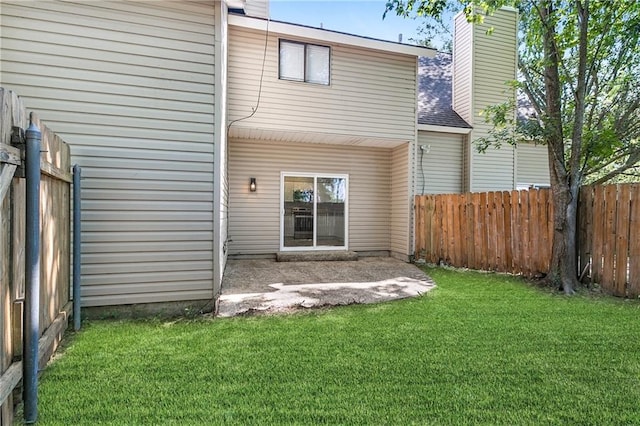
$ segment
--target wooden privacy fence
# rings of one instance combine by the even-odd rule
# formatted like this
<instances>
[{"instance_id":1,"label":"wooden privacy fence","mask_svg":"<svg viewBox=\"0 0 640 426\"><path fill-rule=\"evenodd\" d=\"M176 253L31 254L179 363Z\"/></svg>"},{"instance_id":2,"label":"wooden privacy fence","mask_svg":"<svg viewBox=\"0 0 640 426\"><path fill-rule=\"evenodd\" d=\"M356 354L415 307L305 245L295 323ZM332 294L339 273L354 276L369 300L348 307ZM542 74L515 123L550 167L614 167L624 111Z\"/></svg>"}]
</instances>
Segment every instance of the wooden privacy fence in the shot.
<instances>
[{"instance_id":1,"label":"wooden privacy fence","mask_svg":"<svg viewBox=\"0 0 640 426\"><path fill-rule=\"evenodd\" d=\"M607 292L619 296L640 297L640 184L624 184L622 185L589 186L581 188L580 194L578 231L579 235L579 268L581 272L590 272L591 281L597 283Z\"/></svg>"},{"instance_id":2,"label":"wooden privacy fence","mask_svg":"<svg viewBox=\"0 0 640 426\"><path fill-rule=\"evenodd\" d=\"M0 311L0 426L12 424L14 404L19 397L15 390L22 376L21 362L23 321L22 314L25 287L25 179L19 177L23 158L19 148L12 146L20 142L20 131L15 128L27 129L29 119L21 102L15 93L0 88ZM34 117L31 117L42 133L40 208L41 238L40 265L40 327L39 358L42 368L55 348L67 324L67 314L70 309L69 296L70 268L70 164L69 147L57 136Z\"/></svg>"},{"instance_id":3,"label":"wooden privacy fence","mask_svg":"<svg viewBox=\"0 0 640 426\"><path fill-rule=\"evenodd\" d=\"M415 200L416 226L416 258L421 258L432 263L444 262L458 267L516 273L532 276L548 271L551 251L552 225L552 206L548 188L541 190L434 195L417 196Z\"/></svg>"},{"instance_id":4,"label":"wooden privacy fence","mask_svg":"<svg viewBox=\"0 0 640 426\"><path fill-rule=\"evenodd\" d=\"M549 188L523 191L415 196L416 237L415 257L433 263L443 262L458 267L522 274L526 276L538 276L549 272L553 231L553 207ZM599 284L606 292L621 296L636 297L640 296L640 184L582 187L580 194L578 234L579 272L583 276L590 275L591 281Z\"/></svg>"}]
</instances>

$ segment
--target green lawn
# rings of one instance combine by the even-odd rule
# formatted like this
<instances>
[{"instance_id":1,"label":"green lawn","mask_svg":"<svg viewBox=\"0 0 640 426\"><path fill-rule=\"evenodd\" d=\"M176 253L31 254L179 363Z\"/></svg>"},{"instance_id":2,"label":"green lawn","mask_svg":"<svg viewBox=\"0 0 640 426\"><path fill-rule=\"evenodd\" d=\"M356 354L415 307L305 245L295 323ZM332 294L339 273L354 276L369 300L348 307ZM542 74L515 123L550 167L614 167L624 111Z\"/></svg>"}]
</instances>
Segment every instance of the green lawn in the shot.
<instances>
[{"instance_id":1,"label":"green lawn","mask_svg":"<svg viewBox=\"0 0 640 426\"><path fill-rule=\"evenodd\" d=\"M585 295L567 297L532 287L512 277L436 269L428 271L439 287L421 298L378 305L355 306L283 316L167 322L90 322L74 337L62 356L46 370L40 383L40 424L493 424L640 424L640 303Z\"/></svg>"}]
</instances>

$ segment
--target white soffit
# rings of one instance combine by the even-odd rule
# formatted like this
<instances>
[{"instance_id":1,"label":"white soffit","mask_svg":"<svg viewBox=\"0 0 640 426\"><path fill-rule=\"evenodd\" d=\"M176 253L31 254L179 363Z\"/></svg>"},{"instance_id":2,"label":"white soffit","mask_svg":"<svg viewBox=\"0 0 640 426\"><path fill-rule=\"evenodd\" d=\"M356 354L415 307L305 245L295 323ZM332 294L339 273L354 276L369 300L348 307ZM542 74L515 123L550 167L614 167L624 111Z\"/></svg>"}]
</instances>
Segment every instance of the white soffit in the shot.
<instances>
[{"instance_id":1,"label":"white soffit","mask_svg":"<svg viewBox=\"0 0 640 426\"><path fill-rule=\"evenodd\" d=\"M341 44L405 55L426 57L433 58L437 52L435 49L392 42L328 30L287 23L276 21L268 21L264 19L248 17L229 13L228 20L229 25L263 31L266 31L268 22L269 33L270 32L291 36L317 40L329 43Z\"/></svg>"},{"instance_id":2,"label":"white soffit","mask_svg":"<svg viewBox=\"0 0 640 426\"><path fill-rule=\"evenodd\" d=\"M407 140L370 137L363 136L301 131L282 130L244 127L234 125L229 130L229 137L235 139L254 140L258 140L266 142L287 142L328 144L371 147L380 148L393 148L411 142Z\"/></svg>"}]
</instances>

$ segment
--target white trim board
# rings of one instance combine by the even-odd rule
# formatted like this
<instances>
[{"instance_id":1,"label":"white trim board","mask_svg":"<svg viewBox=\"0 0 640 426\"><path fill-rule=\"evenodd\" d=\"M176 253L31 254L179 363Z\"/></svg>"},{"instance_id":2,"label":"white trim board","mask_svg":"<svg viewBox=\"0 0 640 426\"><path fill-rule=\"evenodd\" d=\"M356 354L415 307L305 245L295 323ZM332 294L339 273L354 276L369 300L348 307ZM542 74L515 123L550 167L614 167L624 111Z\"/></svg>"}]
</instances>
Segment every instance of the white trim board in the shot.
<instances>
[{"instance_id":1,"label":"white trim board","mask_svg":"<svg viewBox=\"0 0 640 426\"><path fill-rule=\"evenodd\" d=\"M322 42L347 45L399 54L403 54L413 56L420 56L434 58L437 52L435 49L375 39L328 30L281 22L232 14L229 14L228 19L229 25L264 31L268 28L269 32L281 34L289 36L318 40Z\"/></svg>"},{"instance_id":2,"label":"white trim board","mask_svg":"<svg viewBox=\"0 0 640 426\"><path fill-rule=\"evenodd\" d=\"M445 133L466 134L470 134L473 129L471 128L465 128L446 126L428 125L422 124L418 124L417 127L418 131L427 131Z\"/></svg>"}]
</instances>

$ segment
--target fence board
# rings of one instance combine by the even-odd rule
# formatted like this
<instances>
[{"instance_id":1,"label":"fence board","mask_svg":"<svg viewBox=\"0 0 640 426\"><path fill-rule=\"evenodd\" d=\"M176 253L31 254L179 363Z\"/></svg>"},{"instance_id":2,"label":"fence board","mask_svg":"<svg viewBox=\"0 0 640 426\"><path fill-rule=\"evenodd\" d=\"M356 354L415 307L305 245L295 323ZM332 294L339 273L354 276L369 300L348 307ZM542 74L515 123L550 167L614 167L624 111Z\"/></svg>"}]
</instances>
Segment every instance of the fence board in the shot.
<instances>
[{"instance_id":1,"label":"fence board","mask_svg":"<svg viewBox=\"0 0 640 426\"><path fill-rule=\"evenodd\" d=\"M494 205L493 209L494 213L495 227L495 245L496 249L495 262L495 267L496 271L505 271L504 258L504 203L504 199L501 192L494 192L493 195Z\"/></svg>"},{"instance_id":2,"label":"fence board","mask_svg":"<svg viewBox=\"0 0 640 426\"><path fill-rule=\"evenodd\" d=\"M531 252L530 261L530 270L532 274L538 274L542 271L538 260L538 256L534 255L540 253L540 240L541 236L540 227L541 222L538 193L538 190L531 190L527 193L529 194L530 218L530 232L529 230L531 241L529 254Z\"/></svg>"},{"instance_id":3,"label":"fence board","mask_svg":"<svg viewBox=\"0 0 640 426\"><path fill-rule=\"evenodd\" d=\"M606 186L604 191L605 203L604 231L603 236L603 258L602 279L601 284L607 289L612 290L615 288L614 281L614 265L616 241L616 201L617 189L614 184L613 186Z\"/></svg>"},{"instance_id":4,"label":"fence board","mask_svg":"<svg viewBox=\"0 0 640 426\"><path fill-rule=\"evenodd\" d=\"M540 255L538 259L540 263L540 272L544 273L550 269L551 251L552 241L550 238L550 231L552 231L552 217L549 216L550 208L549 191L540 191L538 192L540 207L540 224L539 233L541 236L541 242L539 247L540 251Z\"/></svg>"},{"instance_id":5,"label":"fence board","mask_svg":"<svg viewBox=\"0 0 640 426\"><path fill-rule=\"evenodd\" d=\"M616 224L616 239L615 262L615 295L624 296L626 292L628 265L629 244L630 202L630 187L627 185L621 185L618 189L618 198Z\"/></svg>"},{"instance_id":6,"label":"fence board","mask_svg":"<svg viewBox=\"0 0 640 426\"><path fill-rule=\"evenodd\" d=\"M603 240L605 215L604 206L604 186L598 186L594 188L593 201L594 208L593 213L593 227L592 240L593 244L592 249L592 281L600 283L602 282L602 255L603 246L601 243Z\"/></svg>"},{"instance_id":7,"label":"fence board","mask_svg":"<svg viewBox=\"0 0 640 426\"><path fill-rule=\"evenodd\" d=\"M472 193L471 195L473 207L474 217L473 231L474 237L474 243L473 266L469 266L475 269L482 269L482 224L483 218L481 214L481 206L480 208L481 198L480 193Z\"/></svg>"},{"instance_id":8,"label":"fence board","mask_svg":"<svg viewBox=\"0 0 640 426\"><path fill-rule=\"evenodd\" d=\"M520 191L514 190L511 194L511 204L512 206L511 211L512 213L510 222L512 230L512 241L511 243L513 255L513 264L511 272L516 274L521 273L521 261L522 257L521 242L521 235L519 227L520 225L518 219L520 215Z\"/></svg>"},{"instance_id":9,"label":"fence board","mask_svg":"<svg viewBox=\"0 0 640 426\"><path fill-rule=\"evenodd\" d=\"M504 271L508 272L512 272L513 268L513 256L511 240L512 239L511 216L511 192L503 192L503 212L502 221L504 229L504 239L503 243L504 249Z\"/></svg>"},{"instance_id":10,"label":"fence board","mask_svg":"<svg viewBox=\"0 0 640 426\"><path fill-rule=\"evenodd\" d=\"M580 189L578 213L578 250L579 270L582 277L589 271L591 261L591 245L593 226L593 186L587 186Z\"/></svg>"},{"instance_id":11,"label":"fence board","mask_svg":"<svg viewBox=\"0 0 640 426\"><path fill-rule=\"evenodd\" d=\"M467 193L464 196L465 210L465 214L466 222L464 223L465 231L465 262L467 268L471 268L474 263L474 228L475 214L471 194Z\"/></svg>"},{"instance_id":12,"label":"fence board","mask_svg":"<svg viewBox=\"0 0 640 426\"><path fill-rule=\"evenodd\" d=\"M640 297L640 209L640 184L635 184L630 186L630 210L629 233L631 237L629 247L629 277L628 296L634 298Z\"/></svg>"},{"instance_id":13,"label":"fence board","mask_svg":"<svg viewBox=\"0 0 640 426\"><path fill-rule=\"evenodd\" d=\"M522 236L522 246L523 258L522 273L528 276L531 275L531 256L532 254L531 249L530 216L530 201L531 203L530 190L522 194L521 210Z\"/></svg>"},{"instance_id":14,"label":"fence board","mask_svg":"<svg viewBox=\"0 0 640 426\"><path fill-rule=\"evenodd\" d=\"M447 263L450 264L459 264L455 253L456 233L457 225L456 220L456 216L457 206L455 203L455 194L454 196L447 198L446 208L447 230L447 254L448 252Z\"/></svg>"},{"instance_id":15,"label":"fence board","mask_svg":"<svg viewBox=\"0 0 640 426\"><path fill-rule=\"evenodd\" d=\"M480 211L481 221L479 224L481 231L480 237L481 239L481 256L480 269L489 269L488 258L488 253L489 253L487 232L489 225L489 220L487 199L488 195L487 193L481 193L480 198Z\"/></svg>"}]
</instances>

